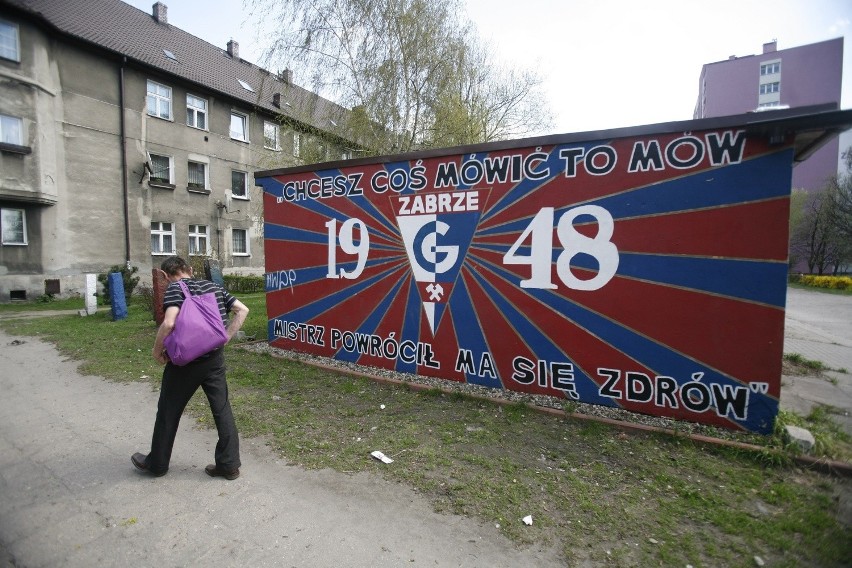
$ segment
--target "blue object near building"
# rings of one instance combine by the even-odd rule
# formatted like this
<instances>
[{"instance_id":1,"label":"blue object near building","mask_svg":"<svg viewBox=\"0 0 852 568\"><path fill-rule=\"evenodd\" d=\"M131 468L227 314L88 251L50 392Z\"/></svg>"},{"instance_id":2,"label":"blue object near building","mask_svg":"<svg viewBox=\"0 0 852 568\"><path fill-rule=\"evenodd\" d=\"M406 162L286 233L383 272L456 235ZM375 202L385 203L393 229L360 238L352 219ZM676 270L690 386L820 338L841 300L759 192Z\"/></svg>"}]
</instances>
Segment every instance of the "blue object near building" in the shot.
<instances>
[{"instance_id":1,"label":"blue object near building","mask_svg":"<svg viewBox=\"0 0 852 568\"><path fill-rule=\"evenodd\" d=\"M206 279L211 281L223 287L224 289L224 280L222 271L217 260L213 259L205 259L204 262L205 275Z\"/></svg>"},{"instance_id":2,"label":"blue object near building","mask_svg":"<svg viewBox=\"0 0 852 568\"><path fill-rule=\"evenodd\" d=\"M121 273L115 272L109 274L108 285L108 291L111 303L112 317L114 321L128 318L128 314L127 305L125 296L123 279Z\"/></svg>"}]
</instances>

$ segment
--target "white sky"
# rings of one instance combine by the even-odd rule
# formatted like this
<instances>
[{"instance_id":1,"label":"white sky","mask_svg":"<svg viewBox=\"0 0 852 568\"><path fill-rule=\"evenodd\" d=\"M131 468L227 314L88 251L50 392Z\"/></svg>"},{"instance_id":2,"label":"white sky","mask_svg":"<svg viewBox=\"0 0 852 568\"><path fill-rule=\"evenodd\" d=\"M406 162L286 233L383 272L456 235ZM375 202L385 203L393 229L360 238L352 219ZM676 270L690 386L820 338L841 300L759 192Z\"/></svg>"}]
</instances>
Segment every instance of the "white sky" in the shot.
<instances>
[{"instance_id":1,"label":"white sky","mask_svg":"<svg viewBox=\"0 0 852 568\"><path fill-rule=\"evenodd\" d=\"M544 86L554 117L554 128L541 134L577 132L691 119L698 92L698 78L703 64L727 59L731 55L744 56L762 53L763 43L777 39L779 50L844 36L843 109L852 108L852 0L463 0L481 38L494 46L498 58L507 64L535 68L545 80ZM170 23L224 49L229 38L239 42L241 58L254 62L262 60L265 39L239 0L165 0ZM149 14L155 0L123 0ZM309 84L295 75L295 82L309 88Z\"/></svg>"}]
</instances>

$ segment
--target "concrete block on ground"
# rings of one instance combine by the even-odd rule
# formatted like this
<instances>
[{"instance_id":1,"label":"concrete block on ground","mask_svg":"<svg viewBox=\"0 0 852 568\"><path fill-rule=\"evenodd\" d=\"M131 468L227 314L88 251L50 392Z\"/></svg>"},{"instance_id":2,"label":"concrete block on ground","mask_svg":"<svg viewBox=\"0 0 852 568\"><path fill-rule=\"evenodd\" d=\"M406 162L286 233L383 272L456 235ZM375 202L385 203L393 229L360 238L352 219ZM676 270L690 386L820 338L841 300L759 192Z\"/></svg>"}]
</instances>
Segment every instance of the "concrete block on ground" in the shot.
<instances>
[{"instance_id":1,"label":"concrete block on ground","mask_svg":"<svg viewBox=\"0 0 852 568\"><path fill-rule=\"evenodd\" d=\"M802 451L802 452L807 454L811 452L815 444L815 440L812 434L806 429L788 424L785 428L785 437L788 442L796 444Z\"/></svg>"},{"instance_id":2,"label":"concrete block on ground","mask_svg":"<svg viewBox=\"0 0 852 568\"><path fill-rule=\"evenodd\" d=\"M85 313L80 315L91 315L97 312L97 299L96 295L97 289L97 279L96 274L85 274L85 288L84 292L85 306Z\"/></svg>"}]
</instances>

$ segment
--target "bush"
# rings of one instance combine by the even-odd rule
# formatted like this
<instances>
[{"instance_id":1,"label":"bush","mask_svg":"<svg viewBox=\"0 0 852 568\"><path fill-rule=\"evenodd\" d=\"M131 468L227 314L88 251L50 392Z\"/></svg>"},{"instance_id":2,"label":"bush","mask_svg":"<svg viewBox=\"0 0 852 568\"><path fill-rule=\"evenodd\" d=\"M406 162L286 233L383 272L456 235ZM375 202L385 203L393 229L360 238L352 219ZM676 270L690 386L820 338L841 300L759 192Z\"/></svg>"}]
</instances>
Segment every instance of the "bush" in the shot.
<instances>
[{"instance_id":1,"label":"bush","mask_svg":"<svg viewBox=\"0 0 852 568\"><path fill-rule=\"evenodd\" d=\"M98 275L98 281L102 284L104 291L103 297L105 304L109 305L111 302L109 291L109 274L116 272L121 273L122 277L125 296L126 301L129 302L130 298L140 279L139 277L134 276L138 271L138 267L129 267L122 265L115 265L110 268L108 272Z\"/></svg>"},{"instance_id":2,"label":"bush","mask_svg":"<svg viewBox=\"0 0 852 568\"><path fill-rule=\"evenodd\" d=\"M225 290L231 293L250 293L265 291L265 280L263 276L224 275L223 276Z\"/></svg>"},{"instance_id":3,"label":"bush","mask_svg":"<svg viewBox=\"0 0 852 568\"><path fill-rule=\"evenodd\" d=\"M828 289L841 290L852 290L852 277L846 276L828 276L804 275L799 279L800 283L809 286Z\"/></svg>"}]
</instances>

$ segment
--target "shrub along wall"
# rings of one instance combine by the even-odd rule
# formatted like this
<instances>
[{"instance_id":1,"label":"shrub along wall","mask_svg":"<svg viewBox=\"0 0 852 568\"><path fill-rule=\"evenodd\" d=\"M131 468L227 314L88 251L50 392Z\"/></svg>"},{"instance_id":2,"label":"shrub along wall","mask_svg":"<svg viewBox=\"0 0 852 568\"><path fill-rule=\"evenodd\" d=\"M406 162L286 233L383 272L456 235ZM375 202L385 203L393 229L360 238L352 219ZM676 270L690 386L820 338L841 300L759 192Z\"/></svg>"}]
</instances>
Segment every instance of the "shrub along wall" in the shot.
<instances>
[{"instance_id":1,"label":"shrub along wall","mask_svg":"<svg viewBox=\"0 0 852 568\"><path fill-rule=\"evenodd\" d=\"M800 283L809 286L821 288L843 290L852 290L852 277L846 276L828 276L806 275L802 275L800 279Z\"/></svg>"},{"instance_id":2,"label":"shrub along wall","mask_svg":"<svg viewBox=\"0 0 852 568\"><path fill-rule=\"evenodd\" d=\"M265 290L265 280L263 276L223 275L224 285L227 291L235 294L240 293L246 293L261 292Z\"/></svg>"}]
</instances>

